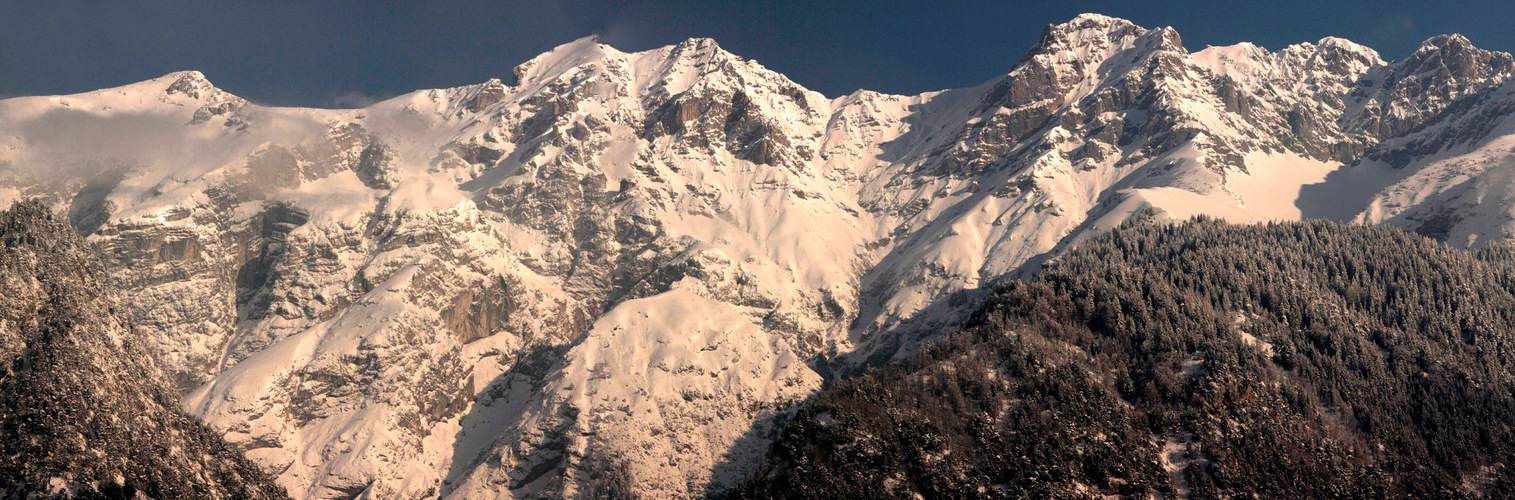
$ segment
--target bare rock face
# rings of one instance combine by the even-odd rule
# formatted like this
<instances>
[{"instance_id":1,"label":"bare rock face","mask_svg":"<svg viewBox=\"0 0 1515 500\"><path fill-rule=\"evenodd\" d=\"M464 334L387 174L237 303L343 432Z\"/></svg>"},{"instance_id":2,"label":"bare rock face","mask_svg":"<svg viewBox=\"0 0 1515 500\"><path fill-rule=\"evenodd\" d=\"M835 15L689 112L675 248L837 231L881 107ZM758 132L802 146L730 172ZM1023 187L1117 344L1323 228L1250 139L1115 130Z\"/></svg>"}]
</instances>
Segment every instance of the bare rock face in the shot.
<instances>
[{"instance_id":1,"label":"bare rock face","mask_svg":"<svg viewBox=\"0 0 1515 500\"><path fill-rule=\"evenodd\" d=\"M478 112L504 100L506 96L506 87L497 79L491 79L480 87L468 102L466 108L469 112Z\"/></svg>"},{"instance_id":2,"label":"bare rock face","mask_svg":"<svg viewBox=\"0 0 1515 500\"><path fill-rule=\"evenodd\" d=\"M119 303L114 290L91 249L42 203L24 202L0 213L0 456L0 497L21 498L49 496L131 498L287 498L285 492L234 447L178 407L178 395L163 380L159 367Z\"/></svg>"},{"instance_id":3,"label":"bare rock face","mask_svg":"<svg viewBox=\"0 0 1515 500\"><path fill-rule=\"evenodd\" d=\"M372 189L381 190L391 189L398 181L399 174L394 165L395 159L392 149L380 143L373 143L363 149L353 170L364 184Z\"/></svg>"},{"instance_id":4,"label":"bare rock face","mask_svg":"<svg viewBox=\"0 0 1515 500\"><path fill-rule=\"evenodd\" d=\"M162 91L166 100L181 97L203 104L195 110L189 124L196 125L222 117L226 118L224 125L228 127L241 126L244 122L237 112L248 103L243 99L225 92L213 86L199 71L188 71L169 75L164 78L173 81Z\"/></svg>"},{"instance_id":5,"label":"bare rock face","mask_svg":"<svg viewBox=\"0 0 1515 500\"><path fill-rule=\"evenodd\" d=\"M458 335L458 340L465 344L490 336L493 332L505 329L513 314L517 312L517 306L514 301L517 294L503 276L495 276L492 280L470 284L451 299L450 303L440 311L441 318L446 329Z\"/></svg>"}]
</instances>

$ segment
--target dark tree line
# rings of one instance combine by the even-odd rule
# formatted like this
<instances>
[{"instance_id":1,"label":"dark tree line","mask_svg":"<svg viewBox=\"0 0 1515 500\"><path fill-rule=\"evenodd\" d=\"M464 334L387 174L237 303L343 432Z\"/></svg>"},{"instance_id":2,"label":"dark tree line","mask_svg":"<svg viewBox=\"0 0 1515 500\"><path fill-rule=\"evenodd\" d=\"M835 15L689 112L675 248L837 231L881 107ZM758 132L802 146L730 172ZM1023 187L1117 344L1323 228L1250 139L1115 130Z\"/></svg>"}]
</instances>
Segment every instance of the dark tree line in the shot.
<instances>
[{"instance_id":1,"label":"dark tree line","mask_svg":"<svg viewBox=\"0 0 1515 500\"><path fill-rule=\"evenodd\" d=\"M284 490L216 432L181 410L178 396L165 381L150 352L130 324L94 252L65 221L57 219L41 202L22 202L0 213L0 499L40 498L273 499L288 498Z\"/></svg>"},{"instance_id":2,"label":"dark tree line","mask_svg":"<svg viewBox=\"0 0 1515 500\"><path fill-rule=\"evenodd\" d=\"M760 470L730 493L736 497L833 498L949 498L1147 496L1302 498L1442 498L1515 496L1510 460L1515 457L1515 349L1515 249L1500 245L1469 253L1396 229L1308 222L1236 226L1205 218L1169 225L1139 218L1060 257L1034 282L1004 282L981 306L966 327L899 366L877 368L833 386L797 412Z\"/></svg>"}]
</instances>

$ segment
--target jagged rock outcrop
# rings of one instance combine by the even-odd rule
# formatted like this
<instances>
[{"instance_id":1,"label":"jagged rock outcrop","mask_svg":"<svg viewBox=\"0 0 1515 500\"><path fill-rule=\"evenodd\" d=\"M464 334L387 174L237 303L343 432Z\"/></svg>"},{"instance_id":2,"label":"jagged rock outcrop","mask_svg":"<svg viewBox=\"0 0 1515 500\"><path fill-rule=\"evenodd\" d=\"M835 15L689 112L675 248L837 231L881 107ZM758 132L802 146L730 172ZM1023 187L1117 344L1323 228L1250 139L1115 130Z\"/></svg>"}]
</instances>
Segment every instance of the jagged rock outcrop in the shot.
<instances>
[{"instance_id":1,"label":"jagged rock outcrop","mask_svg":"<svg viewBox=\"0 0 1515 500\"><path fill-rule=\"evenodd\" d=\"M175 498L242 499L287 498L286 493L232 444L179 408L179 395L164 380L142 333L134 328L93 250L43 203L23 201L0 213L0 498Z\"/></svg>"}]
</instances>

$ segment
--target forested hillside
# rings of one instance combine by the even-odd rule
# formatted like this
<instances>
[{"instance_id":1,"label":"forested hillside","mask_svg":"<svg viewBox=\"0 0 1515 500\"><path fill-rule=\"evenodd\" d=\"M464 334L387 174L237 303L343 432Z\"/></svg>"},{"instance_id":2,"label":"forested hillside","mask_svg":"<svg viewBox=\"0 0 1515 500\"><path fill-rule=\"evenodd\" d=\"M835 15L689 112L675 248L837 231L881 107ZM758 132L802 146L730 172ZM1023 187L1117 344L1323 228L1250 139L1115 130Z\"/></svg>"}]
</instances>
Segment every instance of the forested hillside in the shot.
<instances>
[{"instance_id":1,"label":"forested hillside","mask_svg":"<svg viewBox=\"0 0 1515 500\"><path fill-rule=\"evenodd\" d=\"M1511 332L1515 330L1515 250L1501 245L1470 253L1397 229L1312 222L1238 226L1203 218L1175 225L1138 218L1063 255L1033 282L1005 282L985 301L964 330L918 353L904 365L878 368L833 386L797 412L760 471L732 493L738 498L1079 497L1160 493L1166 498L1457 497L1508 497L1515 494L1509 462L1515 449Z\"/></svg>"},{"instance_id":2,"label":"forested hillside","mask_svg":"<svg viewBox=\"0 0 1515 500\"><path fill-rule=\"evenodd\" d=\"M96 255L66 222L57 219L41 202L22 202L0 213L0 499L41 498L265 499L288 498L282 488L216 433L179 408L179 400L122 310Z\"/></svg>"}]
</instances>

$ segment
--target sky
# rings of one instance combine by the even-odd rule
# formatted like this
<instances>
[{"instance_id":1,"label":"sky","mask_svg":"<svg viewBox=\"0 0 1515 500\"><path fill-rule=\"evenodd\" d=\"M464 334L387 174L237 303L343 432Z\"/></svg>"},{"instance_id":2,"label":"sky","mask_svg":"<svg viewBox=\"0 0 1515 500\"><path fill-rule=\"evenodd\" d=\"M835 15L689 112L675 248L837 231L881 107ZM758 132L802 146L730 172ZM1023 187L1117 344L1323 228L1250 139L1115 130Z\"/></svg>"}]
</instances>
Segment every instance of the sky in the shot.
<instances>
[{"instance_id":1,"label":"sky","mask_svg":"<svg viewBox=\"0 0 1515 500\"><path fill-rule=\"evenodd\" d=\"M1463 33L1481 48L1515 52L1515 31L1507 27L1515 14L1515 2L1307 1L976 1L640 1L636 0L502 1L199 1L0 0L0 97L75 93L127 84L182 70L201 70L216 86L263 105L355 107L415 90L469 85L495 77L510 83L511 68L553 47L591 34L623 51L645 50L696 37L711 37L727 50L782 73L803 86L835 98L860 88L902 94L971 86L1007 72L1047 25L1064 22L1085 11L1126 18L1144 27L1174 26L1189 50L1248 41L1273 50L1295 43L1337 35L1377 49L1386 60L1401 59L1433 34Z\"/></svg>"}]
</instances>

